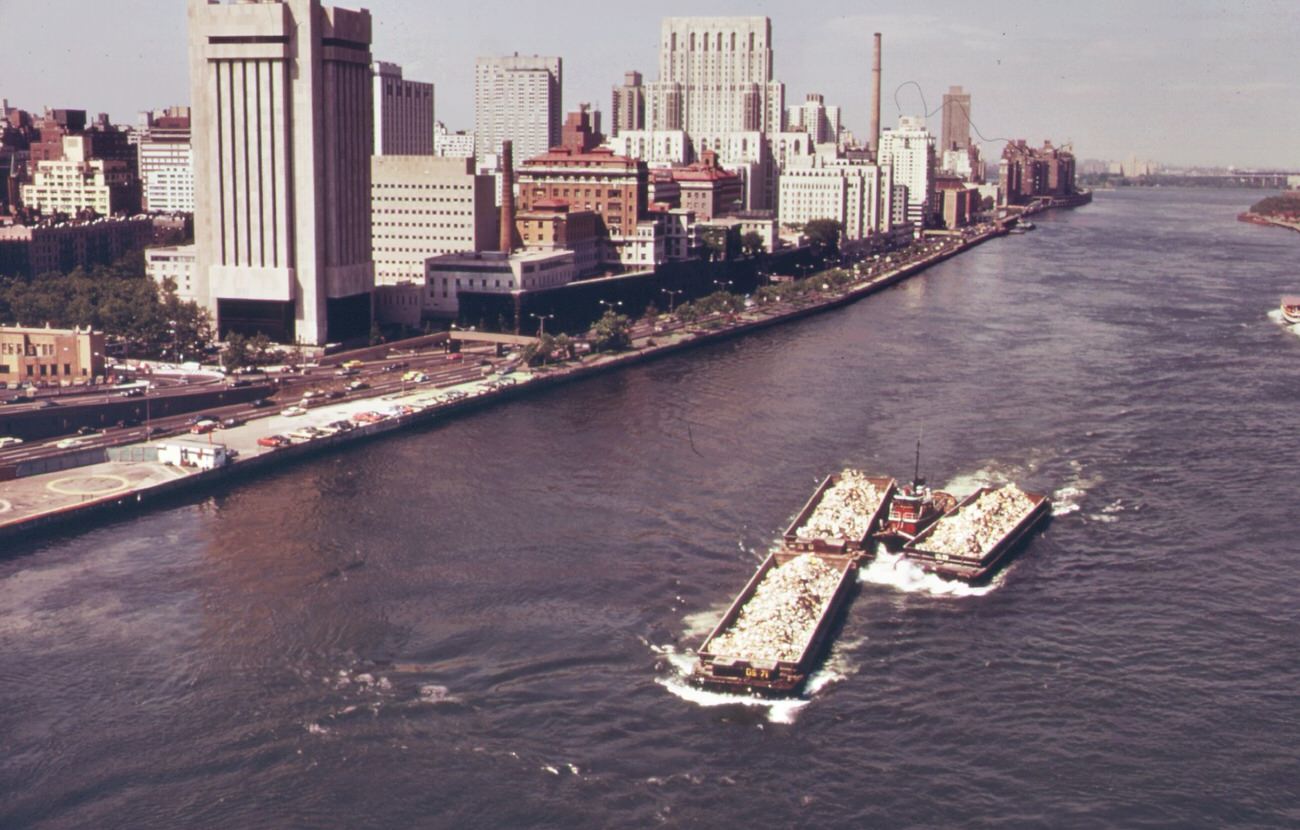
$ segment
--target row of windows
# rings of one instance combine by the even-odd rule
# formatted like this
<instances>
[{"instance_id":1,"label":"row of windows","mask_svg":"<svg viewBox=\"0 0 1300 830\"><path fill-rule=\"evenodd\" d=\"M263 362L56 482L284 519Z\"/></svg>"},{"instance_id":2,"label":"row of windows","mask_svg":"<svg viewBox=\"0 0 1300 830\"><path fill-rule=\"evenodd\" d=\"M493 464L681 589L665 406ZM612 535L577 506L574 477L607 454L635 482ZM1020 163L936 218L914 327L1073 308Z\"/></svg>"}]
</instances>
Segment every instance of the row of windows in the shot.
<instances>
[{"instance_id":1,"label":"row of windows","mask_svg":"<svg viewBox=\"0 0 1300 830\"><path fill-rule=\"evenodd\" d=\"M59 364L28 364L26 367L26 377L32 377L36 375L35 369L39 369L39 377L53 376L57 377L59 374ZM11 373L11 367L7 364L0 364L0 375L7 375ZM63 375L67 376L71 376L73 372L70 364L63 364ZM81 376L87 376L88 372L84 367L80 371Z\"/></svg>"}]
</instances>

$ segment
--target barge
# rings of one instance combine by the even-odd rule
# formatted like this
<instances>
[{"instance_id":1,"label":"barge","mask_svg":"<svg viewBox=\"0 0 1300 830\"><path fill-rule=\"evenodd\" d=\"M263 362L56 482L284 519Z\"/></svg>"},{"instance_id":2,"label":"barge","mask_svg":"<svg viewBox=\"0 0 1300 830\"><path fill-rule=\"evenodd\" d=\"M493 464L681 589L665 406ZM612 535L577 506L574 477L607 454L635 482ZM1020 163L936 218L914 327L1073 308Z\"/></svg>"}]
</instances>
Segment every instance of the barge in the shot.
<instances>
[{"instance_id":1,"label":"barge","mask_svg":"<svg viewBox=\"0 0 1300 830\"><path fill-rule=\"evenodd\" d=\"M806 552L784 549L769 554L699 650L699 662L690 680L696 685L710 690L772 697L798 695L821 656L836 619L855 585L858 560L856 556Z\"/></svg>"},{"instance_id":2,"label":"barge","mask_svg":"<svg viewBox=\"0 0 1300 830\"><path fill-rule=\"evenodd\" d=\"M1038 528L1051 516L1051 501L1046 495L1022 491L1014 485L1002 488L983 487L973 493L902 547L902 553L927 571L973 583L984 581Z\"/></svg>"},{"instance_id":3,"label":"barge","mask_svg":"<svg viewBox=\"0 0 1300 830\"><path fill-rule=\"evenodd\" d=\"M828 476L817 489L783 535L786 549L803 552L864 555L870 552L873 537L881 528L896 490L896 480L889 477L870 477L849 468L842 472Z\"/></svg>"}]
</instances>

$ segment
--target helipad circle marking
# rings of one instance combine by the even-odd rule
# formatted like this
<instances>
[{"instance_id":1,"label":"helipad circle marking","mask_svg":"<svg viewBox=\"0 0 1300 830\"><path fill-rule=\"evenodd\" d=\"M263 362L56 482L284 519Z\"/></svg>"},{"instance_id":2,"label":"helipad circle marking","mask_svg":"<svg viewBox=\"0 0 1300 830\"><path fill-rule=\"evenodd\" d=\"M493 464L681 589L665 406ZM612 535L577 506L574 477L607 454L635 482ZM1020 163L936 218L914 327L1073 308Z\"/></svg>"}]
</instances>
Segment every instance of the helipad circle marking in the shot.
<instances>
[{"instance_id":1,"label":"helipad circle marking","mask_svg":"<svg viewBox=\"0 0 1300 830\"><path fill-rule=\"evenodd\" d=\"M108 474L93 474L95 475L65 477L51 482L46 485L47 489L58 494L76 496L99 496L112 494L129 488L130 484L129 480L121 476Z\"/></svg>"}]
</instances>

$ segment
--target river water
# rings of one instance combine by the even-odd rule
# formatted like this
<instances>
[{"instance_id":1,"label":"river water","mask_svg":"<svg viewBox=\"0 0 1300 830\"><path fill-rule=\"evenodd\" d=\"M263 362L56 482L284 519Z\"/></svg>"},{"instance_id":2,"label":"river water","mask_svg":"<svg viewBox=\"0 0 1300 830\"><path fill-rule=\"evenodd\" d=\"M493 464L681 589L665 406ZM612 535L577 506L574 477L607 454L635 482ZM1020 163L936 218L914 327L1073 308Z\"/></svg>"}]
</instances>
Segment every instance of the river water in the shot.
<instances>
[{"instance_id":1,"label":"river water","mask_svg":"<svg viewBox=\"0 0 1300 830\"><path fill-rule=\"evenodd\" d=\"M990 242L899 287L845 309L291 467L223 494L3 551L0 566L0 827L591 827L1296 826L1300 603L1295 456L1299 337L1272 315L1280 294L1300 290L1300 236L1232 221L1255 193L1193 190L1101 192L1091 207L1036 217L1037 232ZM990 587L973 591L882 562L866 571L836 643L805 701L775 706L692 692L681 681L691 653L824 474L850 464L877 474L910 475L916 434L924 432L923 472L958 492L1006 479L1054 494L1054 521Z\"/></svg>"}]
</instances>

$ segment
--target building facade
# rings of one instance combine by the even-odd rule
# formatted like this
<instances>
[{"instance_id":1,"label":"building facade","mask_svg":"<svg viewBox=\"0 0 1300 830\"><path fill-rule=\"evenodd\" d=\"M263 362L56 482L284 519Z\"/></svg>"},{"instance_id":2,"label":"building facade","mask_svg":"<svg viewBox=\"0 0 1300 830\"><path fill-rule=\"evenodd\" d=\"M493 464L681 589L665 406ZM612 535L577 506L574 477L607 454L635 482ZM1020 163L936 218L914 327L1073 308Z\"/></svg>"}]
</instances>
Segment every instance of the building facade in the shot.
<instances>
[{"instance_id":1,"label":"building facade","mask_svg":"<svg viewBox=\"0 0 1300 830\"><path fill-rule=\"evenodd\" d=\"M1075 184L1076 164L1074 156L1068 149L1054 147L1051 142L1045 142L1042 148L1031 147L1022 139L1006 143L999 165L999 205L1024 205L1041 197L1058 198L1070 196L1077 192Z\"/></svg>"},{"instance_id":2,"label":"building facade","mask_svg":"<svg viewBox=\"0 0 1300 830\"><path fill-rule=\"evenodd\" d=\"M0 274L32 277L49 272L67 273L78 267L86 268L112 263L127 253L144 247L155 239L155 226L147 217L136 216L128 218L105 218L85 221L45 222L35 225L18 225L0 226Z\"/></svg>"},{"instance_id":3,"label":"building facade","mask_svg":"<svg viewBox=\"0 0 1300 830\"><path fill-rule=\"evenodd\" d=\"M146 273L162 290L169 282L174 285L177 298L183 301L200 301L194 290L194 273L196 257L196 246L192 245L153 247L145 250L146 266Z\"/></svg>"},{"instance_id":4,"label":"building facade","mask_svg":"<svg viewBox=\"0 0 1300 830\"><path fill-rule=\"evenodd\" d=\"M920 229L930 223L937 211L934 195L934 184L936 169L935 139L925 126L924 119L905 116L900 118L896 129L885 131L880 137L879 164L892 166L894 182L905 186L908 193L906 215L915 228Z\"/></svg>"},{"instance_id":5,"label":"building facade","mask_svg":"<svg viewBox=\"0 0 1300 830\"><path fill-rule=\"evenodd\" d=\"M829 160L815 157L808 165L785 170L780 177L781 196L778 217L782 227L801 228L812 220L829 219L840 222L845 242L857 241L888 232L892 229L893 201L892 170L886 165L878 165L862 160Z\"/></svg>"},{"instance_id":6,"label":"building facade","mask_svg":"<svg viewBox=\"0 0 1300 830\"><path fill-rule=\"evenodd\" d=\"M625 156L641 160L652 166L684 165L690 161L689 143L684 131L677 130L650 131L646 130L622 130L615 136L610 138L606 144L616 155Z\"/></svg>"},{"instance_id":7,"label":"building facade","mask_svg":"<svg viewBox=\"0 0 1300 830\"><path fill-rule=\"evenodd\" d=\"M440 157L461 158L475 158L475 137L473 132L459 131L453 133L440 121L435 123L434 134L434 154Z\"/></svg>"},{"instance_id":8,"label":"building facade","mask_svg":"<svg viewBox=\"0 0 1300 830\"><path fill-rule=\"evenodd\" d=\"M840 144L842 128L840 110L839 106L825 106L823 95L816 93L808 93L803 104L788 108L786 131L802 131L808 134L814 144Z\"/></svg>"},{"instance_id":9,"label":"building facade","mask_svg":"<svg viewBox=\"0 0 1300 830\"><path fill-rule=\"evenodd\" d=\"M472 159L428 156L377 156L372 158L372 238L376 285L387 285L422 281L425 262L430 257L444 254L479 251L494 246L499 215L495 206L495 182L492 176L476 174Z\"/></svg>"},{"instance_id":10,"label":"building facade","mask_svg":"<svg viewBox=\"0 0 1300 830\"><path fill-rule=\"evenodd\" d=\"M942 106L941 151L945 152L954 149L965 150L971 146L970 136L971 126L970 118L971 108L971 95L963 91L962 86L952 86L943 97Z\"/></svg>"},{"instance_id":11,"label":"building facade","mask_svg":"<svg viewBox=\"0 0 1300 830\"><path fill-rule=\"evenodd\" d=\"M376 62L372 66L374 111L374 155L434 155L434 127L435 93L433 84L403 79L402 68L394 63Z\"/></svg>"},{"instance_id":12,"label":"building facade","mask_svg":"<svg viewBox=\"0 0 1300 830\"><path fill-rule=\"evenodd\" d=\"M191 122L188 113L182 116L165 116L150 120L147 130L142 130L137 147L142 193L142 210L156 213L193 213L195 208L193 159L191 145Z\"/></svg>"},{"instance_id":13,"label":"building facade","mask_svg":"<svg viewBox=\"0 0 1300 830\"><path fill-rule=\"evenodd\" d=\"M626 131L640 131L645 129L645 87L643 86L641 73L634 71L625 72L624 83L621 87L614 87L612 94L610 136L615 137Z\"/></svg>"},{"instance_id":14,"label":"building facade","mask_svg":"<svg viewBox=\"0 0 1300 830\"><path fill-rule=\"evenodd\" d=\"M697 155L708 149L719 151L726 135L735 132L767 132L781 130L785 107L783 86L772 78L771 22L767 17L666 17L661 25L659 81L647 86L648 127L653 130L685 130Z\"/></svg>"},{"instance_id":15,"label":"building facade","mask_svg":"<svg viewBox=\"0 0 1300 830\"><path fill-rule=\"evenodd\" d=\"M195 292L214 314L220 332L264 333L279 341L318 344L366 335L370 329L373 276L370 211L370 159L373 147L373 98L370 14L321 5L320 0L268 0L256 3L223 3L189 0L190 69L195 177Z\"/></svg>"},{"instance_id":16,"label":"building facade","mask_svg":"<svg viewBox=\"0 0 1300 830\"><path fill-rule=\"evenodd\" d=\"M699 221L709 221L717 217L740 212L744 204L744 185L740 176L724 169L719 165L716 153L710 150L705 152L699 162L685 167L674 168L669 172L679 188L679 203L681 208L692 212Z\"/></svg>"},{"instance_id":17,"label":"building facade","mask_svg":"<svg viewBox=\"0 0 1300 830\"><path fill-rule=\"evenodd\" d=\"M90 144L85 136L67 135L62 138L62 158L36 161L32 182L21 186L21 197L23 205L43 215L63 214L72 216L87 210L103 217L140 212L140 184L125 161L94 158L89 155Z\"/></svg>"},{"instance_id":18,"label":"building facade","mask_svg":"<svg viewBox=\"0 0 1300 830\"><path fill-rule=\"evenodd\" d=\"M476 63L475 88L475 157L482 167L489 155L499 154L503 140L513 140L516 158L527 158L538 155L559 144L562 114L562 60L558 57L522 56L517 55L506 57L480 57Z\"/></svg>"},{"instance_id":19,"label":"building facade","mask_svg":"<svg viewBox=\"0 0 1300 830\"><path fill-rule=\"evenodd\" d=\"M512 294L558 287L570 283L576 276L573 253L569 251L552 251L536 250L508 254L490 251L468 254L453 254L430 258L426 264L427 309L430 316L455 318L460 314L460 293L468 291L503 294Z\"/></svg>"},{"instance_id":20,"label":"building facade","mask_svg":"<svg viewBox=\"0 0 1300 830\"><path fill-rule=\"evenodd\" d=\"M561 145L548 152L525 160L518 170L519 209L532 212L540 202L564 201L573 210L592 211L600 218L600 230L612 247L610 258L615 259L621 247L636 239L638 222L646 214L648 190L648 168L644 162L616 154L608 148L594 146L594 137L584 111L570 114Z\"/></svg>"},{"instance_id":21,"label":"building facade","mask_svg":"<svg viewBox=\"0 0 1300 830\"><path fill-rule=\"evenodd\" d=\"M23 385L50 386L63 386L93 382L105 375L105 334L87 328L70 330L13 326L0 326L0 381L12 387Z\"/></svg>"}]
</instances>

